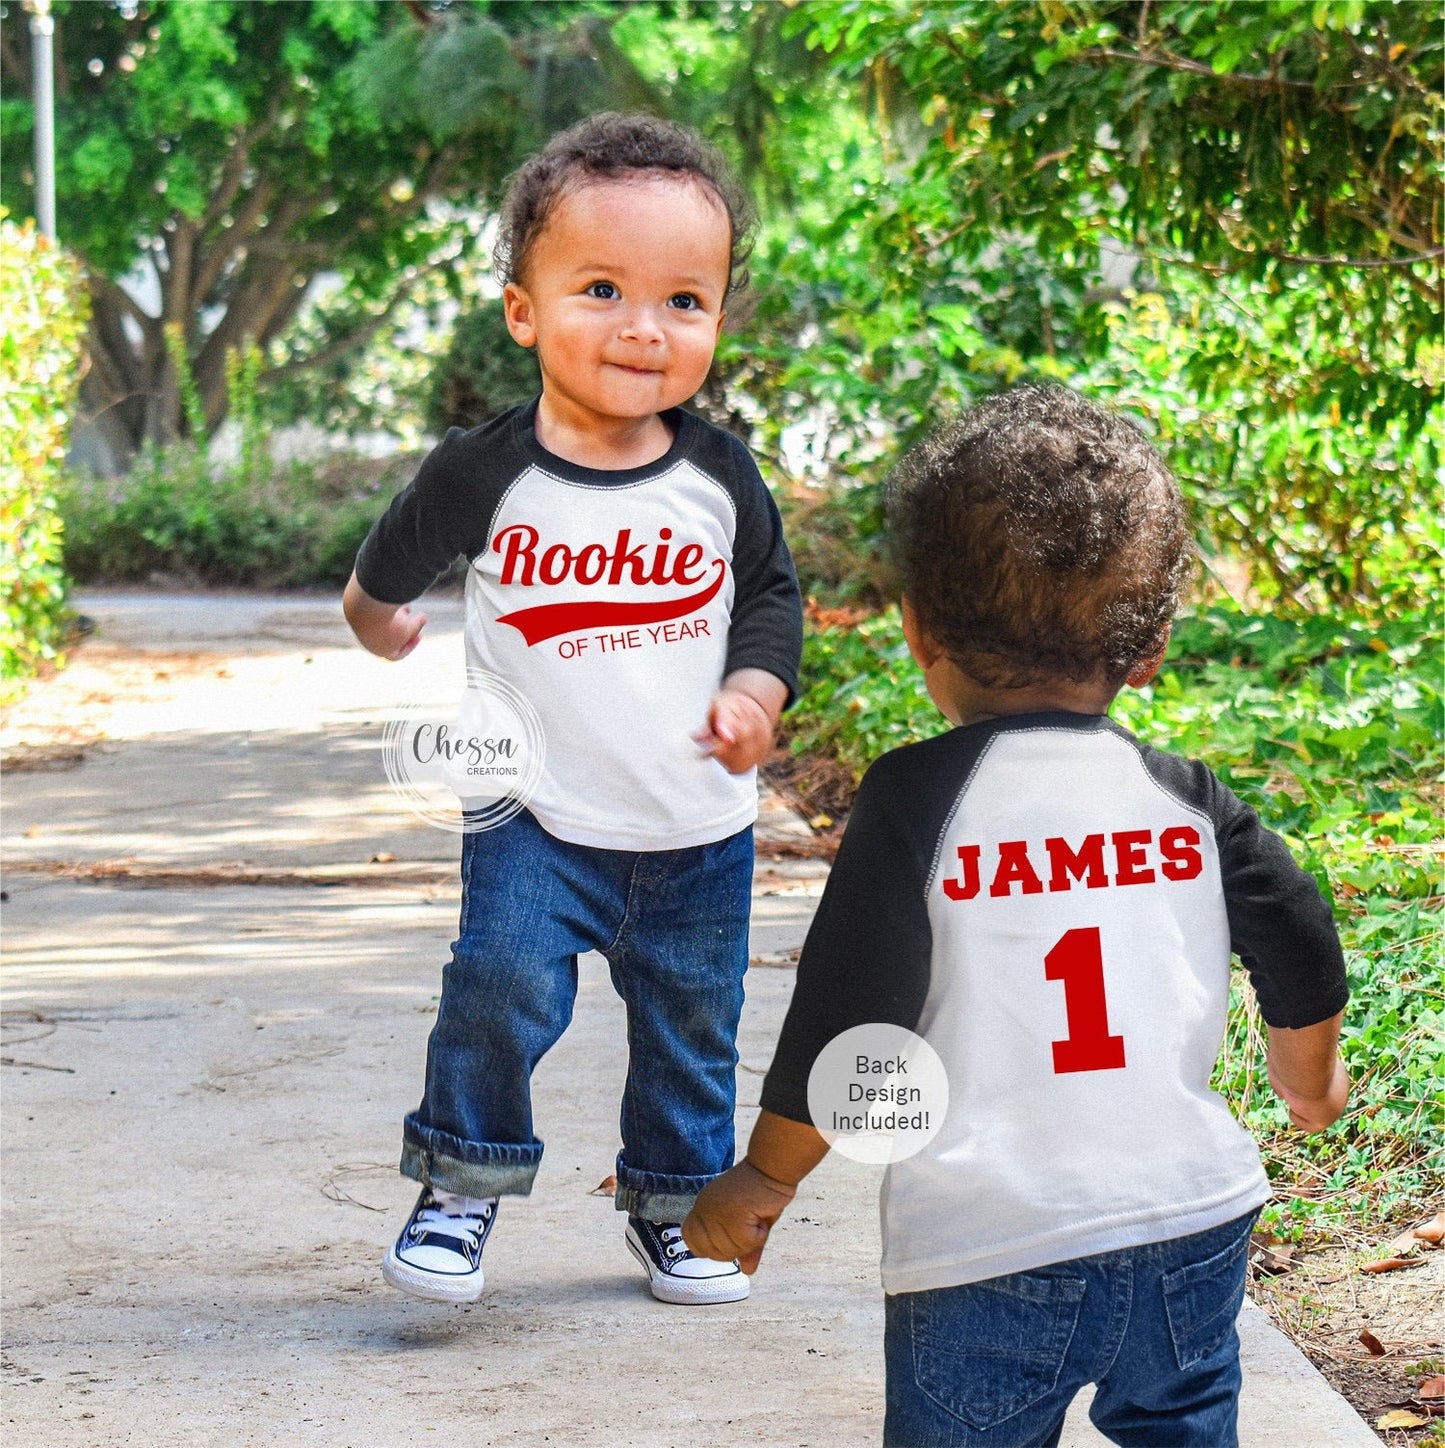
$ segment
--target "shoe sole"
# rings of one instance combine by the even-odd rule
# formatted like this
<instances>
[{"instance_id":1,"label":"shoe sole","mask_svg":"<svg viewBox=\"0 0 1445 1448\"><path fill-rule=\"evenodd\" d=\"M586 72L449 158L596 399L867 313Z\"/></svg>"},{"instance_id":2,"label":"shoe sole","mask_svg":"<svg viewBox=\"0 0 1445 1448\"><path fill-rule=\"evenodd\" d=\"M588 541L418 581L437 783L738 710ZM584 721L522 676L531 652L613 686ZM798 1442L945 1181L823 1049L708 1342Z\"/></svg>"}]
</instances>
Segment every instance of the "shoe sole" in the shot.
<instances>
[{"instance_id":1,"label":"shoe sole","mask_svg":"<svg viewBox=\"0 0 1445 1448\"><path fill-rule=\"evenodd\" d=\"M750 1295L750 1284L747 1277L739 1271L734 1277L691 1279L667 1277L657 1272L644 1251L628 1236L625 1240L628 1249L647 1273L652 1294L657 1300L674 1305L703 1305L720 1304L744 1300Z\"/></svg>"},{"instance_id":2,"label":"shoe sole","mask_svg":"<svg viewBox=\"0 0 1445 1448\"><path fill-rule=\"evenodd\" d=\"M411 1296L427 1300L457 1303L466 1303L478 1300L482 1294L484 1283L483 1273L460 1275L454 1278L413 1268L398 1259L394 1250L389 1251L382 1265L382 1277L391 1286Z\"/></svg>"}]
</instances>

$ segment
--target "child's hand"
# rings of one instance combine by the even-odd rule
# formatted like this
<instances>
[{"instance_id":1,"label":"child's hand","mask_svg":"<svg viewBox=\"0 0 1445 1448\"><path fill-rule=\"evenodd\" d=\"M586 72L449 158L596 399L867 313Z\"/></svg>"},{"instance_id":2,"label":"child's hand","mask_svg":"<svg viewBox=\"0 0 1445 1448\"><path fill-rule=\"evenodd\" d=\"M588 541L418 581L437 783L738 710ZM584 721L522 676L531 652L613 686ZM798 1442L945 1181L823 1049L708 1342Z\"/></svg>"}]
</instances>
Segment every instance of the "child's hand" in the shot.
<instances>
[{"instance_id":1,"label":"child's hand","mask_svg":"<svg viewBox=\"0 0 1445 1448\"><path fill-rule=\"evenodd\" d=\"M705 752L717 759L730 773L740 774L755 766L770 751L773 735L773 725L762 705L749 694L724 687L711 700L707 726L693 736Z\"/></svg>"},{"instance_id":2,"label":"child's hand","mask_svg":"<svg viewBox=\"0 0 1445 1448\"><path fill-rule=\"evenodd\" d=\"M1272 1087L1288 1107L1291 1124L1297 1129L1307 1132L1322 1131L1338 1119L1347 1105L1351 1084L1344 1063L1336 1056L1331 1078L1325 1090L1318 1097L1306 1097L1277 1078L1272 1062L1269 1074Z\"/></svg>"},{"instance_id":3,"label":"child's hand","mask_svg":"<svg viewBox=\"0 0 1445 1448\"><path fill-rule=\"evenodd\" d=\"M401 605L396 610L381 636L381 647L374 647L371 651L396 662L409 654L418 644L427 619L425 613L413 613L410 605Z\"/></svg>"},{"instance_id":4,"label":"child's hand","mask_svg":"<svg viewBox=\"0 0 1445 1448\"><path fill-rule=\"evenodd\" d=\"M363 591L354 572L343 595L343 611L358 640L372 653L394 661L402 659L416 647L427 618L424 613L413 613L409 605L393 605L373 598Z\"/></svg>"},{"instance_id":5,"label":"child's hand","mask_svg":"<svg viewBox=\"0 0 1445 1448\"><path fill-rule=\"evenodd\" d=\"M788 688L782 681L763 669L747 667L733 671L710 702L707 725L693 736L705 753L710 754L732 773L743 773L760 762L771 748L775 726L788 694Z\"/></svg>"},{"instance_id":6,"label":"child's hand","mask_svg":"<svg viewBox=\"0 0 1445 1448\"><path fill-rule=\"evenodd\" d=\"M1291 1122L1297 1129L1313 1132L1325 1129L1342 1114L1349 1099L1350 1079L1337 1051L1343 1014L1301 1029L1268 1027L1267 1070L1271 1086L1289 1108Z\"/></svg>"},{"instance_id":7,"label":"child's hand","mask_svg":"<svg viewBox=\"0 0 1445 1448\"><path fill-rule=\"evenodd\" d=\"M737 1259L743 1272L750 1275L756 1271L771 1228L795 1194L796 1189L766 1176L745 1160L705 1186L681 1228L685 1243L697 1255L724 1261Z\"/></svg>"}]
</instances>

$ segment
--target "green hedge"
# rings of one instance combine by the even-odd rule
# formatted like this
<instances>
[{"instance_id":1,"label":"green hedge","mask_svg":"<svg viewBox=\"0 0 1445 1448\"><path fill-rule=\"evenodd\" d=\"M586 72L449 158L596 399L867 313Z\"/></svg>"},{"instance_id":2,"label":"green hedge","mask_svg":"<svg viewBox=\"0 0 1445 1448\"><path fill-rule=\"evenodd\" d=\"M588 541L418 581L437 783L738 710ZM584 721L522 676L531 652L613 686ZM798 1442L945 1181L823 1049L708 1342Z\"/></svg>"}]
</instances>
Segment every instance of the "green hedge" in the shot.
<instances>
[{"instance_id":1,"label":"green hedge","mask_svg":"<svg viewBox=\"0 0 1445 1448\"><path fill-rule=\"evenodd\" d=\"M0 214L0 439L0 591L5 607L0 629L0 679L32 675L42 662L57 660L64 629L67 582L62 566L62 526L53 492L64 451L64 436L76 395L88 304L77 265L28 222L20 227Z\"/></svg>"},{"instance_id":2,"label":"green hedge","mask_svg":"<svg viewBox=\"0 0 1445 1448\"><path fill-rule=\"evenodd\" d=\"M211 473L205 457L188 443L142 451L124 479L105 479L82 473L66 476L57 492L65 529L67 569L78 582L116 584L164 577L174 585L281 587L332 586L348 580L357 550L371 525L417 468L416 454L374 460L341 454L311 462L271 463L257 441L253 460Z\"/></svg>"}]
</instances>

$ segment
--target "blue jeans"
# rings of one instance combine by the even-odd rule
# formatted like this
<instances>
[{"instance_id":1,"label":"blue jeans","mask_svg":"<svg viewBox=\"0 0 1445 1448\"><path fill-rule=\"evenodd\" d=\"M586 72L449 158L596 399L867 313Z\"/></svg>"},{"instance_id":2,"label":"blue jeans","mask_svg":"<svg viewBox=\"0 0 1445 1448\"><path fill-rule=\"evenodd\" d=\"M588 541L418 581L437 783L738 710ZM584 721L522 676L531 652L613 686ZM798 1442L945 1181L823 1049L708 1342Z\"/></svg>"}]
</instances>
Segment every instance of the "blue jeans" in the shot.
<instances>
[{"instance_id":1,"label":"blue jeans","mask_svg":"<svg viewBox=\"0 0 1445 1448\"><path fill-rule=\"evenodd\" d=\"M444 968L438 1017L429 1039L424 1098L404 1122L401 1171L442 1190L474 1196L529 1193L544 1149L533 1129L529 1082L534 1068L571 1020L577 985L577 955L600 950L627 1009L629 1064L622 1100L617 1207L655 1221L681 1221L704 1184L733 1164L736 1040L747 962L753 855L751 828L716 843L678 850L633 852L597 849L558 841L525 810L498 828L463 835L461 933Z\"/></svg>"},{"instance_id":2,"label":"blue jeans","mask_svg":"<svg viewBox=\"0 0 1445 1448\"><path fill-rule=\"evenodd\" d=\"M890 1296L886 1302L886 1389L885 1448L1053 1448L1059 1441L1068 1404L1084 1384L1098 1384L1088 1416L1110 1442L1141 1448L1237 1448L1236 1417L1241 1378L1236 1320L1244 1297L1249 1242L1257 1211L1205 1232L1055 1264L964 1286Z\"/></svg>"}]
</instances>

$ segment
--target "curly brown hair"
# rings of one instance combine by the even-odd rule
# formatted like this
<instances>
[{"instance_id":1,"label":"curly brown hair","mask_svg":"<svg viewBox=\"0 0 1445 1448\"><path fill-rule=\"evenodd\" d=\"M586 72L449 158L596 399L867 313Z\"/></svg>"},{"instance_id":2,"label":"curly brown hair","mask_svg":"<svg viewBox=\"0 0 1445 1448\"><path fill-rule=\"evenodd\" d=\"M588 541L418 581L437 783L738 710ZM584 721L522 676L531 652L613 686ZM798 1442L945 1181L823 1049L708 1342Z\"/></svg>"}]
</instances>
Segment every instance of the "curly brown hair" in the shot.
<instances>
[{"instance_id":1,"label":"curly brown hair","mask_svg":"<svg viewBox=\"0 0 1445 1448\"><path fill-rule=\"evenodd\" d=\"M1024 385L985 400L945 425L907 455L885 482L885 497L894 567L921 625L965 674L986 688L1026 688L1061 679L1121 686L1130 671L1159 648L1192 568L1193 547L1183 498L1169 468L1138 427L1060 386Z\"/></svg>"},{"instance_id":2,"label":"curly brown hair","mask_svg":"<svg viewBox=\"0 0 1445 1448\"><path fill-rule=\"evenodd\" d=\"M731 236L727 296L744 288L757 215L749 197L733 176L724 156L690 129L644 113L602 112L555 136L513 174L507 185L493 257L494 274L504 284L523 280L529 253L561 198L590 181L666 175L688 179L710 190L727 213Z\"/></svg>"}]
</instances>

